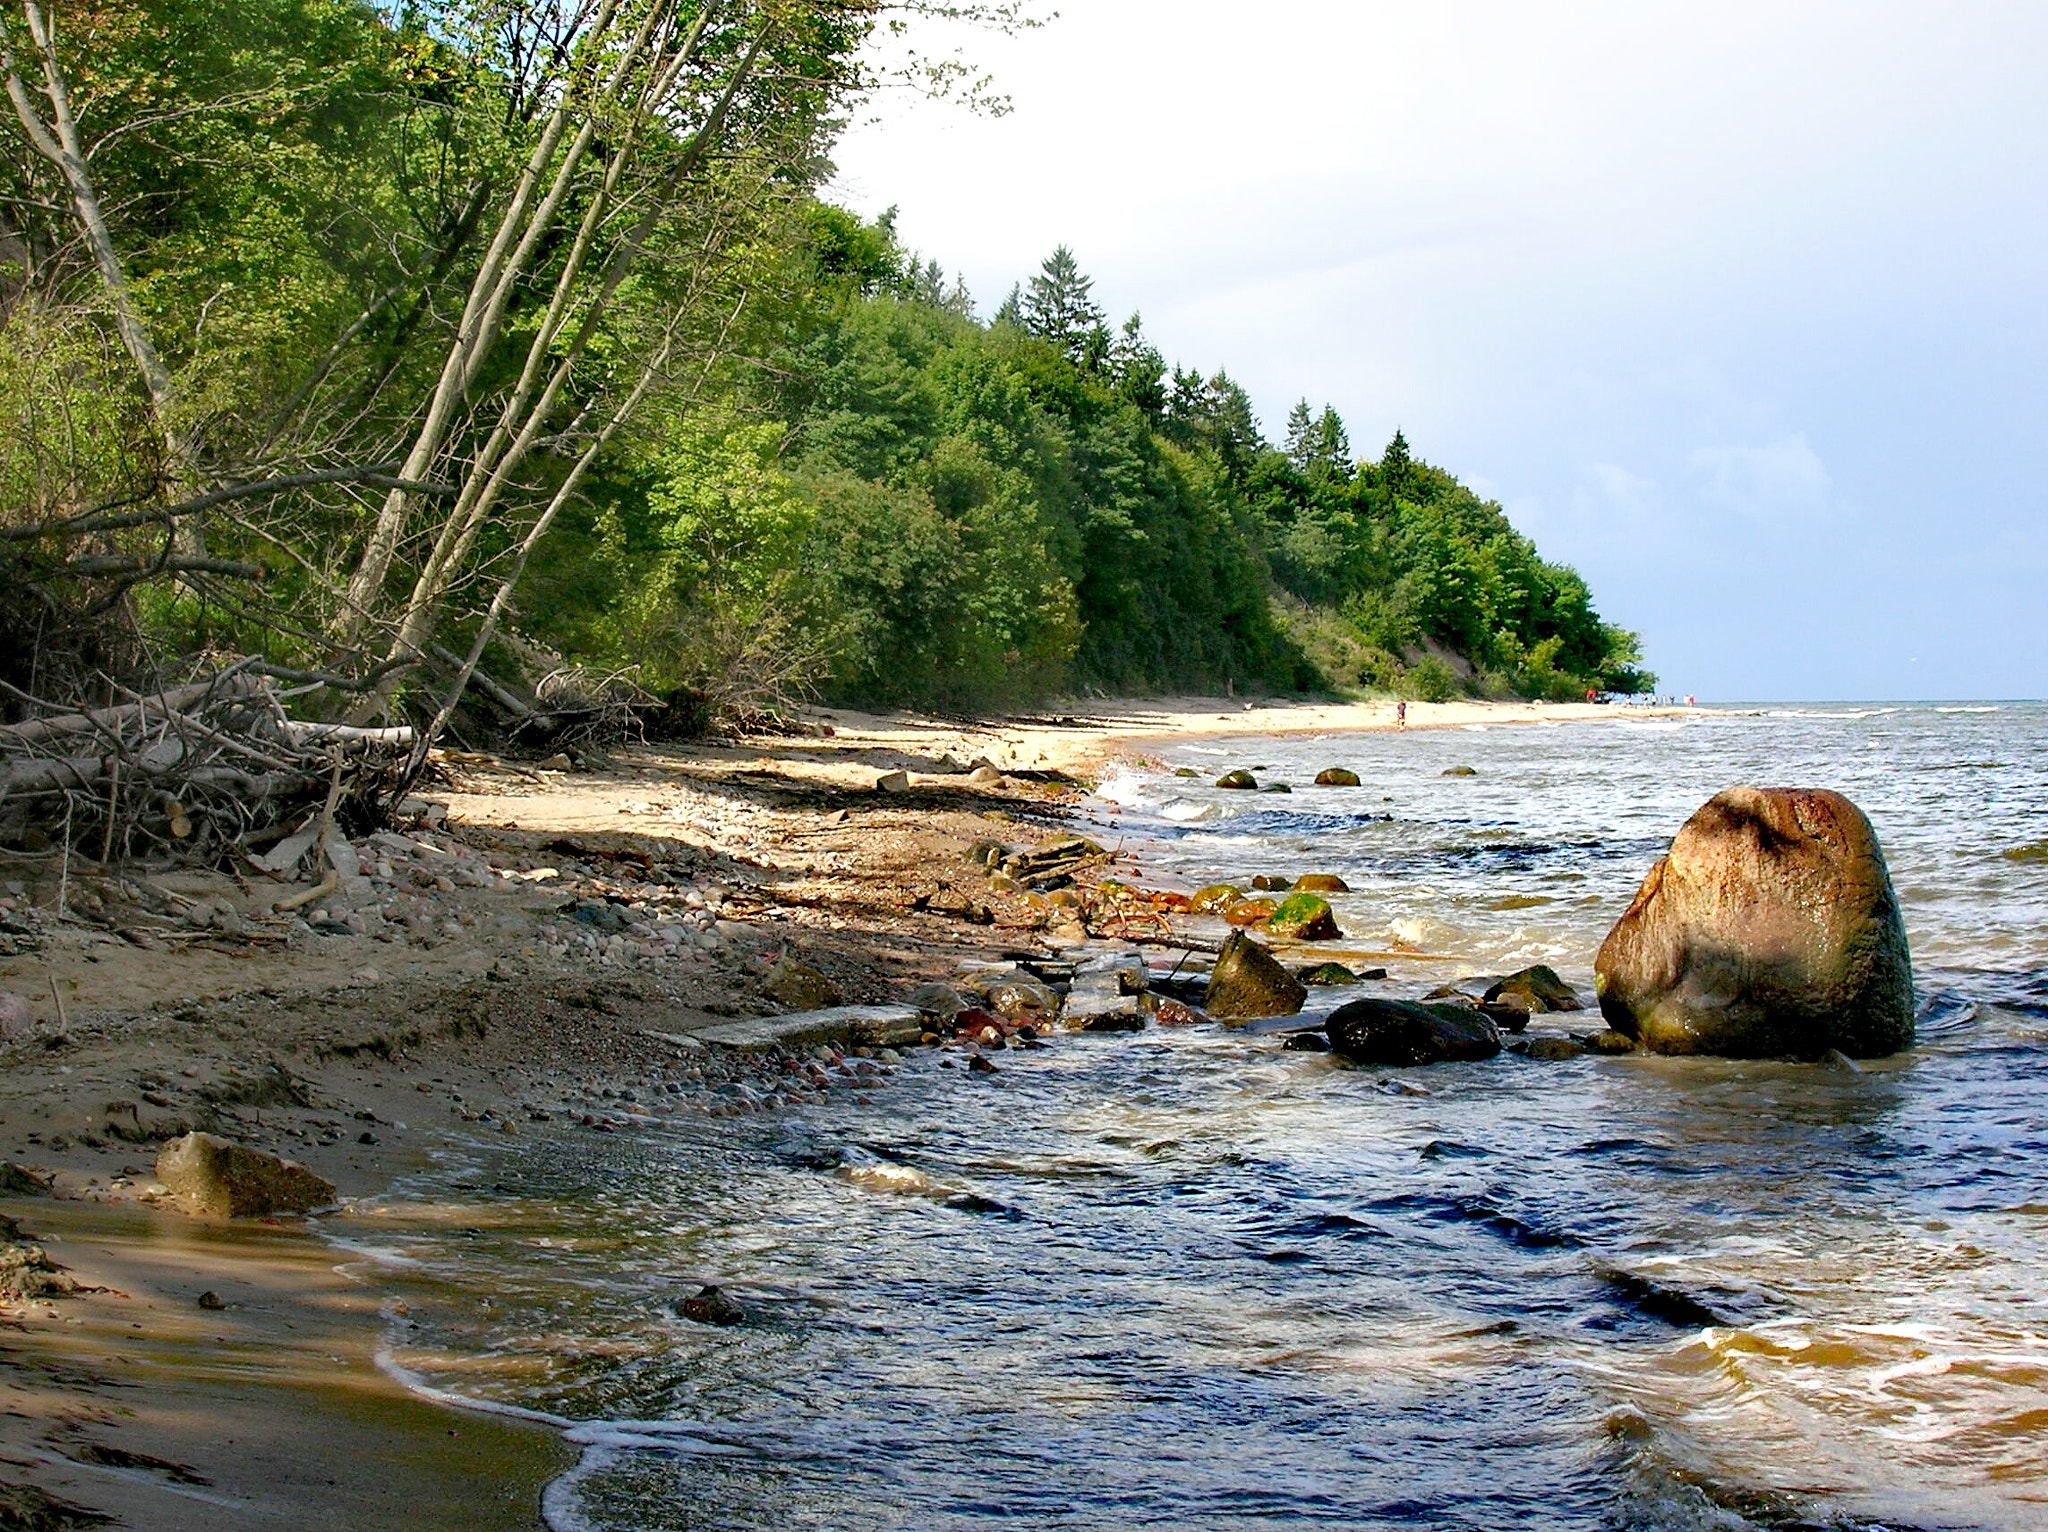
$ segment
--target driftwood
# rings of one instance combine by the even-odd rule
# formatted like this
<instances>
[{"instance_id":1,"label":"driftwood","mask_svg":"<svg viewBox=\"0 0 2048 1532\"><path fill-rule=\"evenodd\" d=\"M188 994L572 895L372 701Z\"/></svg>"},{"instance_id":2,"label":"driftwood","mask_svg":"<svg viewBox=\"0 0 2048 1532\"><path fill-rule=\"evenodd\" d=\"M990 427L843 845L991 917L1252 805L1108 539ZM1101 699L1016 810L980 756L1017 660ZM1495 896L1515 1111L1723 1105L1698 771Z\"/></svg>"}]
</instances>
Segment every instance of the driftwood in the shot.
<instances>
[{"instance_id":1,"label":"driftwood","mask_svg":"<svg viewBox=\"0 0 2048 1532\"><path fill-rule=\"evenodd\" d=\"M0 841L97 849L100 859L167 854L178 860L232 862L319 819L320 863L338 812L356 831L382 822L402 784L405 756L416 740L411 728L363 728L289 718L271 680L246 661L209 679L91 710L57 708L0 683L42 715L0 729Z\"/></svg>"}]
</instances>

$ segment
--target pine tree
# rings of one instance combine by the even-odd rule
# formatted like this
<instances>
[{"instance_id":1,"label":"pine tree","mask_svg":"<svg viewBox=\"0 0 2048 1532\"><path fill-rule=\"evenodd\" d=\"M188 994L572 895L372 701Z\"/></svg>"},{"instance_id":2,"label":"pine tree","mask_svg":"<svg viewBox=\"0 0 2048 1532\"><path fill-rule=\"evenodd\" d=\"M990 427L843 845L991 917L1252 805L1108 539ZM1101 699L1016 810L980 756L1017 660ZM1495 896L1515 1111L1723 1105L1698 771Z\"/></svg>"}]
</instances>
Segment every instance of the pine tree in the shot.
<instances>
[{"instance_id":1,"label":"pine tree","mask_svg":"<svg viewBox=\"0 0 2048 1532\"><path fill-rule=\"evenodd\" d=\"M1391 496L1398 499L1411 491L1414 478L1414 464L1403 432L1398 428L1384 451L1379 466L1381 483Z\"/></svg>"},{"instance_id":2,"label":"pine tree","mask_svg":"<svg viewBox=\"0 0 2048 1532\"><path fill-rule=\"evenodd\" d=\"M1084 355L1090 333L1104 325L1104 312L1091 300L1092 280L1081 273L1070 248L1062 244L1042 264L1040 274L1031 279L1022 301L1023 325L1028 331L1060 347L1078 360Z\"/></svg>"},{"instance_id":3,"label":"pine tree","mask_svg":"<svg viewBox=\"0 0 2048 1532\"><path fill-rule=\"evenodd\" d=\"M1307 400L1304 396L1292 408L1288 418L1283 450L1295 469L1307 473L1316 462L1316 422Z\"/></svg>"},{"instance_id":4,"label":"pine tree","mask_svg":"<svg viewBox=\"0 0 2048 1532\"><path fill-rule=\"evenodd\" d=\"M1168 395L1164 382L1165 360L1143 335L1141 316L1134 311L1122 328L1109 353L1109 368L1118 396L1137 407L1156 422L1168 408Z\"/></svg>"},{"instance_id":5,"label":"pine tree","mask_svg":"<svg viewBox=\"0 0 2048 1532\"><path fill-rule=\"evenodd\" d=\"M1166 402L1165 424L1174 439L1184 442L1192 441L1201 433L1203 418L1203 400L1206 382L1198 370L1176 366L1172 369L1171 383Z\"/></svg>"},{"instance_id":6,"label":"pine tree","mask_svg":"<svg viewBox=\"0 0 2048 1532\"><path fill-rule=\"evenodd\" d=\"M1014 285L992 318L992 326L1008 326L1023 328L1025 323L1023 311L1021 284Z\"/></svg>"},{"instance_id":7,"label":"pine tree","mask_svg":"<svg viewBox=\"0 0 2048 1532\"><path fill-rule=\"evenodd\" d=\"M1351 472L1350 446L1347 431L1341 418L1334 408L1326 404L1316 422L1314 435L1313 456L1329 473L1348 478Z\"/></svg>"}]
</instances>

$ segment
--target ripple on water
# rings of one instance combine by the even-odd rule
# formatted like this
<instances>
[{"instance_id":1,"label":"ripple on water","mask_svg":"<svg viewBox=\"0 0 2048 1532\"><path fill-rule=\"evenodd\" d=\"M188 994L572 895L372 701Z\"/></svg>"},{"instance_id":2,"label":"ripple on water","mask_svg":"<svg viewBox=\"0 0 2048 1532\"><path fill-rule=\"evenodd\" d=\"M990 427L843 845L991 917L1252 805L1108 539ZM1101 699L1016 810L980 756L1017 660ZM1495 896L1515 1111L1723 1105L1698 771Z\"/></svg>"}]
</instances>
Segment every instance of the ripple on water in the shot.
<instances>
[{"instance_id":1,"label":"ripple on water","mask_svg":"<svg viewBox=\"0 0 2048 1532\"><path fill-rule=\"evenodd\" d=\"M549 1499L556 1524L612 1528L1117 1528L1731 1528L1765 1525L2047 1527L2048 1199L2037 1170L2048 1135L2048 896L2037 868L1996 853L2048 838L2048 713L2011 707L1994 714L1868 709L1699 723L1677 731L1571 729L1260 743L1255 757L1298 790L1288 811L1233 812L1226 835L1187 834L1132 807L1121 823L1193 882L1296 864L1346 877L1339 916L1355 940L1408 930L1452 946L1449 976L1497 971L1518 952L1544 950L1583 988L1593 946L1685 813L1732 780L1833 782L1871 811L1903 887L1922 979L1921 1047L1856 1076L1785 1063L1631 1058L1440 1067L1419 1096L1267 1040L1195 1029L1010 1055L994 1082L914 1061L873 1110L837 1103L699 1128L506 1146L487 1163L442 1168L350 1236L419 1262L377 1273L410 1307L393 1354L433 1384L584 1422L585 1463ZM2000 790L1930 808L1908 767L1928 759L2012 762L2011 772L1952 772ZM1311 765L1348 764L1395 802L1358 815L1307 782ZM683 1321L676 1300L717 1281L749 1314L730 1330ZM1131 782L1127 802L1227 807L1200 781ZM427 1211L456 1183L517 1190L465 1197L454 1218Z\"/></svg>"}]
</instances>

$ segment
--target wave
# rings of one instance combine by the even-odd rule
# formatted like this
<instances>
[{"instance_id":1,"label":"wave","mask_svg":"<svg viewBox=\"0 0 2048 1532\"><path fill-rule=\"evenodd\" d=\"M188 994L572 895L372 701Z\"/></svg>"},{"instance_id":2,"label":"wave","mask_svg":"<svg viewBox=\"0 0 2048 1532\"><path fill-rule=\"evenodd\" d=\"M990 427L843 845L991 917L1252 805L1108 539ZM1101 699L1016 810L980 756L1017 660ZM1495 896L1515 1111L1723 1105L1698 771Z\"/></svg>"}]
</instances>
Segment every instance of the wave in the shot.
<instances>
[{"instance_id":1,"label":"wave","mask_svg":"<svg viewBox=\"0 0 2048 1532\"><path fill-rule=\"evenodd\" d=\"M1768 717L1855 720L1893 715L1903 710L1897 707L1880 707L1864 709L1800 709L1796 708L1766 709L1762 715Z\"/></svg>"},{"instance_id":2,"label":"wave","mask_svg":"<svg viewBox=\"0 0 2048 1532\"><path fill-rule=\"evenodd\" d=\"M1146 807L1153 801L1149 793L1150 781L1147 776L1124 766L1114 766L1095 787L1092 794L1094 798L1128 807Z\"/></svg>"}]
</instances>

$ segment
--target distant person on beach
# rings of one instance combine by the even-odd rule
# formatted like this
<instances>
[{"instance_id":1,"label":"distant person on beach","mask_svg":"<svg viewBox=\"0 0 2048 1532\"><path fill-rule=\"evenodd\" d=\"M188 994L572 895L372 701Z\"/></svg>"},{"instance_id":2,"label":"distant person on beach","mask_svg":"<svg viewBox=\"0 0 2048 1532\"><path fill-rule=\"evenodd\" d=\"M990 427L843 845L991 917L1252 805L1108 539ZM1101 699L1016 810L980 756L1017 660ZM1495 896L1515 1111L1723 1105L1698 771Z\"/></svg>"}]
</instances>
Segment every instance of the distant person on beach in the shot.
<instances>
[{"instance_id":1,"label":"distant person on beach","mask_svg":"<svg viewBox=\"0 0 2048 1532\"><path fill-rule=\"evenodd\" d=\"M1405 729L1405 725L1407 710L1407 705L1405 700L1397 703L1396 715L1397 729Z\"/></svg>"}]
</instances>

